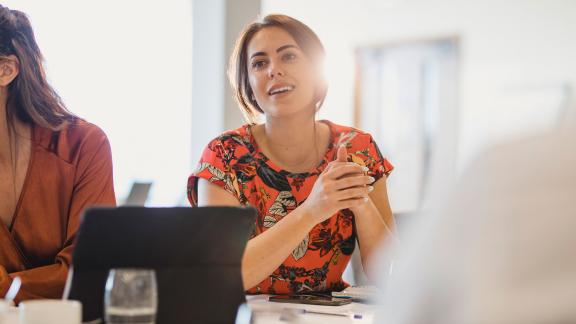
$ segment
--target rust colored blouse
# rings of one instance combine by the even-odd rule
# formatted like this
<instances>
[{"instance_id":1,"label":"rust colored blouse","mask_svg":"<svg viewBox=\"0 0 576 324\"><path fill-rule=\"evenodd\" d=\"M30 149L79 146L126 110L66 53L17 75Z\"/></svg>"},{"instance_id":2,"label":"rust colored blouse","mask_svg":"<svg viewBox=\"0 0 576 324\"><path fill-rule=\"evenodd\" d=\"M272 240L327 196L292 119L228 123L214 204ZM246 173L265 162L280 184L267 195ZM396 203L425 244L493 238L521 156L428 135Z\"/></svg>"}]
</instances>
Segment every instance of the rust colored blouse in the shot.
<instances>
[{"instance_id":1,"label":"rust colored blouse","mask_svg":"<svg viewBox=\"0 0 576 324\"><path fill-rule=\"evenodd\" d=\"M267 158L259 148L251 133L251 129L249 125L225 133L209 143L202 156L197 169L188 180L188 197L193 206L197 205L197 182L199 178L205 179L223 188L237 198L242 205L251 205L257 209L258 215L252 237L263 233L304 202L310 193L314 184L329 162L335 160L337 148L342 144L347 146L348 160L369 168L368 173L378 180L391 172L393 167L382 155L371 135L350 127L341 126L323 120L330 128L330 143L323 160L317 168L305 173L292 173L280 168ZM354 214L348 210L342 210L323 222L316 225L278 268L271 275L256 286L250 289L247 293L283 294L343 290L348 285L342 279L342 274L355 247Z\"/></svg>"},{"instance_id":2,"label":"rust colored blouse","mask_svg":"<svg viewBox=\"0 0 576 324\"><path fill-rule=\"evenodd\" d=\"M115 198L113 186L111 150L106 135L96 125L79 120L56 132L35 125L32 130L32 143L30 159L26 177L10 227L0 221L0 296L4 296L14 277L19 276L23 283L15 301L37 298L61 298L69 268L76 233L83 210L87 207L98 205L115 205Z\"/></svg>"}]
</instances>

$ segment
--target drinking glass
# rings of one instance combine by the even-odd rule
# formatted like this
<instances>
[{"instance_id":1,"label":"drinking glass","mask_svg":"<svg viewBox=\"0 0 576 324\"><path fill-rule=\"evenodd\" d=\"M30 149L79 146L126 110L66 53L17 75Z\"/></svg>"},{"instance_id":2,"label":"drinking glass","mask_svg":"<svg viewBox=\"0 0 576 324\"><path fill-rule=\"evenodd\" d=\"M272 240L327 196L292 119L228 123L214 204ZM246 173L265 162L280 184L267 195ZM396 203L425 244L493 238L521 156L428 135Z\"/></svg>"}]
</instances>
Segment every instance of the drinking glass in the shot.
<instances>
[{"instance_id":1,"label":"drinking glass","mask_svg":"<svg viewBox=\"0 0 576 324\"><path fill-rule=\"evenodd\" d=\"M157 310L157 289L156 278L154 270L148 269L131 269L123 268L110 270L105 288L105 298L104 302L106 323L111 324L129 323L136 324L154 324Z\"/></svg>"}]
</instances>

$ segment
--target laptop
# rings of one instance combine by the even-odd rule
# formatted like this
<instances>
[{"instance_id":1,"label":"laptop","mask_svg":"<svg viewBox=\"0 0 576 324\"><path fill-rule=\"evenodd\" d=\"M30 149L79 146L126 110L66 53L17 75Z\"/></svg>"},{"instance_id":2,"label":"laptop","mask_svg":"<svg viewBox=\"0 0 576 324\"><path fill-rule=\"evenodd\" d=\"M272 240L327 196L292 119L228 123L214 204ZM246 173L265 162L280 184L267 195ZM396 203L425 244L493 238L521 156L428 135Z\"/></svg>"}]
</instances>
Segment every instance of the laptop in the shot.
<instances>
[{"instance_id":1,"label":"laptop","mask_svg":"<svg viewBox=\"0 0 576 324\"><path fill-rule=\"evenodd\" d=\"M246 301L241 276L241 260L247 241L255 223L256 211L252 208L237 207L157 208L131 207L113 208L94 208L86 211L78 232L71 270L64 295L65 299L79 300L83 306L83 321L96 323L105 318L103 304L106 279L111 268L150 268L156 271L158 297L156 324L195 323L233 323L239 306Z\"/></svg>"},{"instance_id":2,"label":"laptop","mask_svg":"<svg viewBox=\"0 0 576 324\"><path fill-rule=\"evenodd\" d=\"M122 205L125 206L144 206L148 198L149 193L153 182L134 182L128 195Z\"/></svg>"}]
</instances>

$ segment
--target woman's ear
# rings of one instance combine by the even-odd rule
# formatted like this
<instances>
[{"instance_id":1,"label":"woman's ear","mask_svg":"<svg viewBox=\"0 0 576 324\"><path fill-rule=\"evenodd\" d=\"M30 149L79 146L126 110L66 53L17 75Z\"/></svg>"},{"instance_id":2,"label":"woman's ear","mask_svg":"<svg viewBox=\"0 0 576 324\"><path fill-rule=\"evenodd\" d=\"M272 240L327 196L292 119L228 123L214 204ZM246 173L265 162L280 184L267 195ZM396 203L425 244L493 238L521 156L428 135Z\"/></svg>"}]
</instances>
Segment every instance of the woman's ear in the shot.
<instances>
[{"instance_id":1,"label":"woman's ear","mask_svg":"<svg viewBox=\"0 0 576 324\"><path fill-rule=\"evenodd\" d=\"M14 55L10 55L0 59L0 86L6 87L14 80L19 73L19 62L18 58Z\"/></svg>"}]
</instances>

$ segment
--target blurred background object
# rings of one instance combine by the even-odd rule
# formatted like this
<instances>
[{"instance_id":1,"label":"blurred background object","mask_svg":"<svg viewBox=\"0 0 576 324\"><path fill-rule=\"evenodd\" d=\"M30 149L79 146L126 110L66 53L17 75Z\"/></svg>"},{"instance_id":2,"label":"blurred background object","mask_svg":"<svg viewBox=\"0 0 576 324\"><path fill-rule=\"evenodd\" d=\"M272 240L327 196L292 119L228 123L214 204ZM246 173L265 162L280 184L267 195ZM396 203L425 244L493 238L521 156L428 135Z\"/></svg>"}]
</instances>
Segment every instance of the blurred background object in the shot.
<instances>
[{"instance_id":1,"label":"blurred background object","mask_svg":"<svg viewBox=\"0 0 576 324\"><path fill-rule=\"evenodd\" d=\"M487 149L467 168L462 177L443 199L438 200L437 206L428 217L420 217L406 234L402 249L391 255L395 255L395 271L390 279L384 307L379 322L394 324L441 324L506 323L511 324L576 323L576 261L576 251L572 248L576 243L576 208L573 203L576 193L576 123L568 127L547 132L542 132Z\"/></svg>"},{"instance_id":2,"label":"blurred background object","mask_svg":"<svg viewBox=\"0 0 576 324\"><path fill-rule=\"evenodd\" d=\"M124 201L119 204L125 206L145 206L146 202L148 199L149 193L152 186L152 182L134 182L132 185L129 193Z\"/></svg>"}]
</instances>

